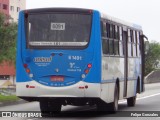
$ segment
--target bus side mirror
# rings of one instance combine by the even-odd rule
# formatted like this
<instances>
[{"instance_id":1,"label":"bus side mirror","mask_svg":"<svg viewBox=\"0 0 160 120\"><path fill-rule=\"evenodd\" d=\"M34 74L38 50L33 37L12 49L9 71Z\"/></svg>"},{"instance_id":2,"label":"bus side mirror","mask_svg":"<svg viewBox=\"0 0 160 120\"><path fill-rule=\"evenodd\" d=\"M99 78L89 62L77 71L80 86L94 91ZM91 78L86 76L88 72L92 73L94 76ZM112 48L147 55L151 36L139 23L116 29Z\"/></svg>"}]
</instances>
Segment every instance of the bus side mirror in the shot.
<instances>
[{"instance_id":1,"label":"bus side mirror","mask_svg":"<svg viewBox=\"0 0 160 120\"><path fill-rule=\"evenodd\" d=\"M147 54L149 50L149 41L145 41L145 45L144 43L145 47L145 48L144 51L145 49L145 54Z\"/></svg>"}]
</instances>

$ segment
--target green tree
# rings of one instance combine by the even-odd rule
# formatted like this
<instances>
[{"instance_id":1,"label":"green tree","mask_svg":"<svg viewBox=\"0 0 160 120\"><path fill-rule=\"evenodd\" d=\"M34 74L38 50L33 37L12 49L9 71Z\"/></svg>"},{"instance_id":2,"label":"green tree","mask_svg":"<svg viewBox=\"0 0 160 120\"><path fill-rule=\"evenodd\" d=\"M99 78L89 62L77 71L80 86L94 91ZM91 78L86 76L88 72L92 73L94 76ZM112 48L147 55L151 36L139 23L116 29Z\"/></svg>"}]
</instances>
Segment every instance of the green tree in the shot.
<instances>
[{"instance_id":1,"label":"green tree","mask_svg":"<svg viewBox=\"0 0 160 120\"><path fill-rule=\"evenodd\" d=\"M149 74L151 71L155 70L155 66L154 66L157 62L157 60L160 60L160 43L156 42L157 41L152 41L149 45L149 49L145 59L145 75Z\"/></svg>"},{"instance_id":2,"label":"green tree","mask_svg":"<svg viewBox=\"0 0 160 120\"><path fill-rule=\"evenodd\" d=\"M2 63L4 61L12 62L15 63L16 51L16 47L17 31L17 24L15 23L11 23L7 22L10 20L6 19L6 18L4 14L0 13L0 63Z\"/></svg>"}]
</instances>

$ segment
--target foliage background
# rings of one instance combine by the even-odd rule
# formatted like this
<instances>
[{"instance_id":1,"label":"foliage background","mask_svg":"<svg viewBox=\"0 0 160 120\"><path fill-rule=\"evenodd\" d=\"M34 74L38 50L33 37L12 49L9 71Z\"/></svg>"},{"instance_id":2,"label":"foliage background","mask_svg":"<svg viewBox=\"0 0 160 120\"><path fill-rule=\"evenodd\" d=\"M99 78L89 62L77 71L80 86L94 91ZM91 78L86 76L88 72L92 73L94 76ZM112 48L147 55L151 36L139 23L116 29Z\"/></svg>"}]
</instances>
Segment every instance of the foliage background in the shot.
<instances>
[{"instance_id":1,"label":"foliage background","mask_svg":"<svg viewBox=\"0 0 160 120\"><path fill-rule=\"evenodd\" d=\"M0 63L4 62L2 61L7 61L13 63L15 63L16 57L16 47L17 31L17 23L9 22L8 23L9 19L6 19L6 16L4 14L0 13Z\"/></svg>"},{"instance_id":2,"label":"foliage background","mask_svg":"<svg viewBox=\"0 0 160 120\"><path fill-rule=\"evenodd\" d=\"M145 57L145 75L146 75L153 71L154 70L156 70L155 66L160 63L160 43L159 43L155 41L151 41L149 45L149 49Z\"/></svg>"}]
</instances>

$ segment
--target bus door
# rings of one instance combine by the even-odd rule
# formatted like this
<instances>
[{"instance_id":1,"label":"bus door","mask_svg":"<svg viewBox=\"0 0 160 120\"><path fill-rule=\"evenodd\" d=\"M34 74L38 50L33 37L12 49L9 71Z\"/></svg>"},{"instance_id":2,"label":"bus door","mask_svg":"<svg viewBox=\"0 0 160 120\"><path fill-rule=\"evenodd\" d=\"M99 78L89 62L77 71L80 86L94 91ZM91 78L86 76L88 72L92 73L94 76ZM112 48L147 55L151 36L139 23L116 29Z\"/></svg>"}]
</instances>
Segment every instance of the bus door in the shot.
<instances>
[{"instance_id":1,"label":"bus door","mask_svg":"<svg viewBox=\"0 0 160 120\"><path fill-rule=\"evenodd\" d=\"M123 34L124 48L124 88L123 97L126 97L127 95L127 88L128 74L128 39L127 28L125 27L123 27Z\"/></svg>"}]
</instances>

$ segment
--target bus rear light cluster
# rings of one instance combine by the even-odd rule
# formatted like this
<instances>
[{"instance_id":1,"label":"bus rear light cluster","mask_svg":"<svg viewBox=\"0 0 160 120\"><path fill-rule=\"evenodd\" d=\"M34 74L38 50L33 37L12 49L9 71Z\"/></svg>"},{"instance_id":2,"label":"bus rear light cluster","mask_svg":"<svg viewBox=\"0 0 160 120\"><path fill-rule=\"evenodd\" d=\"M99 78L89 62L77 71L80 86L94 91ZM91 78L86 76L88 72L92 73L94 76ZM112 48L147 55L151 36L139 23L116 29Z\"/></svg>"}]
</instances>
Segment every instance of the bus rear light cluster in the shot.
<instances>
[{"instance_id":1,"label":"bus rear light cluster","mask_svg":"<svg viewBox=\"0 0 160 120\"><path fill-rule=\"evenodd\" d=\"M30 72L31 72L29 68L28 69L28 64L23 64L23 66L25 69L26 73L28 73L30 78L34 77L33 76L32 72L31 74Z\"/></svg>"},{"instance_id":2,"label":"bus rear light cluster","mask_svg":"<svg viewBox=\"0 0 160 120\"><path fill-rule=\"evenodd\" d=\"M24 67L26 72L29 73L30 73L30 69L28 68L28 64L23 64L23 68Z\"/></svg>"},{"instance_id":3,"label":"bus rear light cluster","mask_svg":"<svg viewBox=\"0 0 160 120\"><path fill-rule=\"evenodd\" d=\"M84 74L88 74L90 70L91 67L92 69L92 64L89 63L87 66L87 70L86 68L84 72L86 73Z\"/></svg>"},{"instance_id":4,"label":"bus rear light cluster","mask_svg":"<svg viewBox=\"0 0 160 120\"><path fill-rule=\"evenodd\" d=\"M89 63L87 66L88 67L84 70L84 74L81 75L82 79L84 79L89 72L90 70L91 67L92 69L92 64Z\"/></svg>"}]
</instances>

